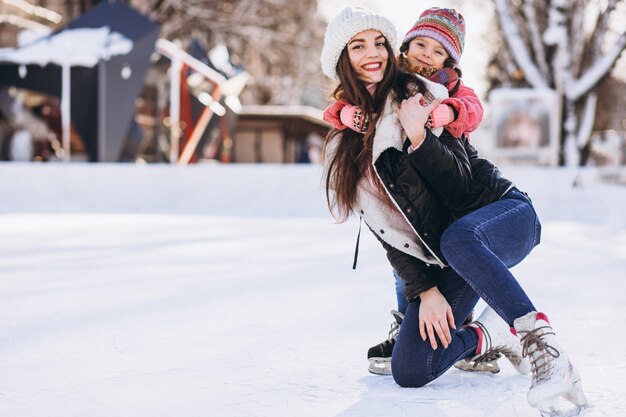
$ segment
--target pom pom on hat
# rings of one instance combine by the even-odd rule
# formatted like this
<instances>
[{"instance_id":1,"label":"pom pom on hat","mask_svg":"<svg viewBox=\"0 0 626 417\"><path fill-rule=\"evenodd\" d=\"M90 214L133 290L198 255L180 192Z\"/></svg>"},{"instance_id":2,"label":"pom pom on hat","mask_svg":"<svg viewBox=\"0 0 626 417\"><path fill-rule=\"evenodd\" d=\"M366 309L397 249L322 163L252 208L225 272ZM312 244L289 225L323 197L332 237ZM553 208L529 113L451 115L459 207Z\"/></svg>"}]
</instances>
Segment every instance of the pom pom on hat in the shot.
<instances>
[{"instance_id":1,"label":"pom pom on hat","mask_svg":"<svg viewBox=\"0 0 626 417\"><path fill-rule=\"evenodd\" d=\"M454 9L442 8L433 7L424 11L417 21L405 36L402 42L401 51L406 51L410 42L415 38L420 36L431 38L439 42L453 59L458 63L462 54L464 48L465 28L465 24L463 16Z\"/></svg>"},{"instance_id":2,"label":"pom pom on hat","mask_svg":"<svg viewBox=\"0 0 626 417\"><path fill-rule=\"evenodd\" d=\"M323 73L335 81L339 81L336 68L340 55L352 37L361 32L368 30L377 30L383 34L393 49L395 49L397 36L395 27L389 20L366 9L361 7L346 7L334 18L329 23L325 35L323 48L320 59Z\"/></svg>"}]
</instances>

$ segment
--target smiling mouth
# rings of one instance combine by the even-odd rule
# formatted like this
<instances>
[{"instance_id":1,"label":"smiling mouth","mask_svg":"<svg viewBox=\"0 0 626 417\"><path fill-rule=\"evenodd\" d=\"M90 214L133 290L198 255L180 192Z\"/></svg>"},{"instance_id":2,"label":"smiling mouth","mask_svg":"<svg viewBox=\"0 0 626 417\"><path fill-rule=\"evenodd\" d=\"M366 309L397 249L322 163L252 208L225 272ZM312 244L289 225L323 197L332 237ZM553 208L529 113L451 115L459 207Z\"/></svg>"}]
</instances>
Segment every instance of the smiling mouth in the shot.
<instances>
[{"instance_id":1,"label":"smiling mouth","mask_svg":"<svg viewBox=\"0 0 626 417\"><path fill-rule=\"evenodd\" d=\"M377 71L381 69L382 67L382 63L378 62L379 63L370 63L362 66L363 69L367 71Z\"/></svg>"}]
</instances>

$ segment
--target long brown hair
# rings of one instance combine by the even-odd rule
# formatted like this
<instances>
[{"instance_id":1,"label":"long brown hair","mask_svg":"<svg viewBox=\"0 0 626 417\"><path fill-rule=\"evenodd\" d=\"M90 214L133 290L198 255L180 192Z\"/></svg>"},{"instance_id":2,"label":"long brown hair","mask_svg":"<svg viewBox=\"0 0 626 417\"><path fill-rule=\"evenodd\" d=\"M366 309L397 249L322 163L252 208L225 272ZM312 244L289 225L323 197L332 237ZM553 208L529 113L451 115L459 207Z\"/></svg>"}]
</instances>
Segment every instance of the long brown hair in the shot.
<instances>
[{"instance_id":1,"label":"long brown hair","mask_svg":"<svg viewBox=\"0 0 626 417\"><path fill-rule=\"evenodd\" d=\"M322 154L325 167L324 179L327 203L330 213L340 222L347 220L353 210L356 199L358 182L372 167L372 148L377 122L384 108L387 97L391 92L394 100L399 102L419 92L425 92L425 87L420 80L399 71L394 58L394 53L389 42L385 39L385 46L388 53L387 64L383 78L377 85L374 94L370 94L351 66L347 48L342 51L336 69L340 83L333 92L332 98L336 100L344 100L353 105L361 106L364 115L369 120L368 129L364 134L348 129L341 131L333 128L326 137ZM328 149L332 141L333 153L329 154Z\"/></svg>"}]
</instances>

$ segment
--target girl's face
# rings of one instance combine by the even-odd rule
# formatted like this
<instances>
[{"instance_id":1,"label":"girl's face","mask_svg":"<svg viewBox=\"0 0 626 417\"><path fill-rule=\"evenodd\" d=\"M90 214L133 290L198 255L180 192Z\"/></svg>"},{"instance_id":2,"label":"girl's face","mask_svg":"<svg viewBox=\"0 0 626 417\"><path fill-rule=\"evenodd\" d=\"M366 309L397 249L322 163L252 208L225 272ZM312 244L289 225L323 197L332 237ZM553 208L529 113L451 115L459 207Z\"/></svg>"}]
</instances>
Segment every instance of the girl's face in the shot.
<instances>
[{"instance_id":1,"label":"girl's face","mask_svg":"<svg viewBox=\"0 0 626 417\"><path fill-rule=\"evenodd\" d=\"M443 68L444 62L449 56L443 46L437 41L431 38L425 37L416 37L409 43L409 47L406 53L407 62L412 66L419 66L439 69Z\"/></svg>"},{"instance_id":2,"label":"girl's face","mask_svg":"<svg viewBox=\"0 0 626 417\"><path fill-rule=\"evenodd\" d=\"M347 46L348 50L348 55L351 66L357 75L358 79L367 84L379 83L383 78L389 57L385 44L386 39L380 32L373 30L366 30L355 35L349 42Z\"/></svg>"}]
</instances>

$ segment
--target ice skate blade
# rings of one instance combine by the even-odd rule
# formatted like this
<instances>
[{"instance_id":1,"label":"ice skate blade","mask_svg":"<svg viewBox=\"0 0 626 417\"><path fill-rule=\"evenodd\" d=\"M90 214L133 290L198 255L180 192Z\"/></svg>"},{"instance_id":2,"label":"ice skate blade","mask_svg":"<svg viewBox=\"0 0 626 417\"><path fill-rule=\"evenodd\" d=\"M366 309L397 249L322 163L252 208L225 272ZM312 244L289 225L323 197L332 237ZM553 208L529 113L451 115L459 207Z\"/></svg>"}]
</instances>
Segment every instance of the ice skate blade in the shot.
<instances>
[{"instance_id":1,"label":"ice skate blade","mask_svg":"<svg viewBox=\"0 0 626 417\"><path fill-rule=\"evenodd\" d=\"M576 371L574 369L574 376L576 379L568 385L565 381L545 387L538 393L543 393L543 398L537 398L537 391L533 392L531 387L527 397L530 404L543 412L552 412L565 409L570 409L572 404L576 407L583 407L588 403L582 387L582 383Z\"/></svg>"},{"instance_id":2,"label":"ice skate blade","mask_svg":"<svg viewBox=\"0 0 626 417\"><path fill-rule=\"evenodd\" d=\"M572 408L565 410L539 410L542 417L575 417L580 416L583 411L590 407L587 403L586 405L580 405L582 406L577 405Z\"/></svg>"},{"instance_id":3,"label":"ice skate blade","mask_svg":"<svg viewBox=\"0 0 626 417\"><path fill-rule=\"evenodd\" d=\"M546 400L538 404L537 407L543 417L575 417L580 415L582 411L589 407L586 399L582 391L580 384L575 384L571 390L561 396ZM577 404L574 399L575 395L578 402ZM571 404L567 403L568 400Z\"/></svg>"},{"instance_id":4,"label":"ice skate blade","mask_svg":"<svg viewBox=\"0 0 626 417\"><path fill-rule=\"evenodd\" d=\"M582 388L582 383L577 373L576 372L577 380L572 384L572 388L562 396L567 400L573 404L577 406L585 406L588 402Z\"/></svg>"},{"instance_id":5,"label":"ice skate blade","mask_svg":"<svg viewBox=\"0 0 626 417\"><path fill-rule=\"evenodd\" d=\"M470 372L484 372L491 373L495 374L500 372L500 368L497 361L484 362L476 364L475 362L466 360L462 360L455 363L454 367L460 370Z\"/></svg>"},{"instance_id":6,"label":"ice skate blade","mask_svg":"<svg viewBox=\"0 0 626 417\"><path fill-rule=\"evenodd\" d=\"M369 358L369 366L368 371L373 374L380 375L392 375L391 364L391 358Z\"/></svg>"}]
</instances>

